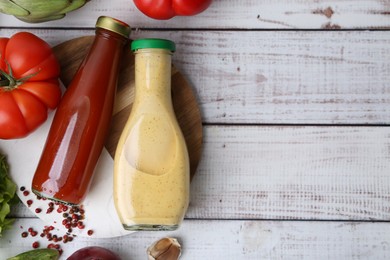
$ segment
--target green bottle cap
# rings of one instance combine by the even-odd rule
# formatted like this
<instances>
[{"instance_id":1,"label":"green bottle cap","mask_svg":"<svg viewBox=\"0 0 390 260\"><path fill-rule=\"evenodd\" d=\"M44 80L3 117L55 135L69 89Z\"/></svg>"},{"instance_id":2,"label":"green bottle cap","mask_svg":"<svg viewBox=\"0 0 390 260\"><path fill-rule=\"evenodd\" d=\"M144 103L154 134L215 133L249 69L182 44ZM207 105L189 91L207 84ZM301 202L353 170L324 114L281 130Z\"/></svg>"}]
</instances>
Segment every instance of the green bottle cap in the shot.
<instances>
[{"instance_id":1,"label":"green bottle cap","mask_svg":"<svg viewBox=\"0 0 390 260\"><path fill-rule=\"evenodd\" d=\"M133 41L131 45L131 50L134 51L141 49L151 48L158 49L166 49L173 52L176 50L175 43L169 40L164 39L150 38L147 38L143 39L138 39Z\"/></svg>"}]
</instances>

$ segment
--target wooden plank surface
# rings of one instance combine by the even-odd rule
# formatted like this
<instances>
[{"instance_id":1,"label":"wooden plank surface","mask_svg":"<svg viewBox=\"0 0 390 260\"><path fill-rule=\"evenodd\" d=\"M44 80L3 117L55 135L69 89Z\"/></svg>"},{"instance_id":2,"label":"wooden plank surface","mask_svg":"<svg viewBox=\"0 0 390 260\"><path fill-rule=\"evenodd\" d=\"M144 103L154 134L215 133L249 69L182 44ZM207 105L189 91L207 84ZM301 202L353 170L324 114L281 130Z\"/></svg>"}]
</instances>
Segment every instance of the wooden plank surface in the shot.
<instances>
[{"instance_id":1,"label":"wooden plank surface","mask_svg":"<svg viewBox=\"0 0 390 260\"><path fill-rule=\"evenodd\" d=\"M187 216L191 218L232 219L266 219L349 220L390 220L390 127L286 127L246 126L236 127L210 126L205 128L204 134L205 138L203 157L197 173L191 186L191 201Z\"/></svg>"},{"instance_id":2,"label":"wooden plank surface","mask_svg":"<svg viewBox=\"0 0 390 260\"><path fill-rule=\"evenodd\" d=\"M214 0L210 8L203 13L193 17L177 17L173 19L161 22L144 16L135 6L133 1L121 0L110 1L108 5L105 0L94 0L86 4L82 9L72 12L64 19L42 24L27 24L11 17L0 14L0 26L7 27L67 27L72 28L93 27L99 15L109 15L127 22L134 28L203 28L236 29L355 29L390 28L390 5L388 0L303 0L244 0L240 1L234 0Z\"/></svg>"},{"instance_id":3,"label":"wooden plank surface","mask_svg":"<svg viewBox=\"0 0 390 260\"><path fill-rule=\"evenodd\" d=\"M390 254L390 246L388 238L390 223L334 222L262 221L216 221L186 220L178 231L170 232L139 232L120 238L100 239L76 237L72 243L60 244L64 251L63 260L73 252L82 247L91 245L102 246L118 253L122 258L127 260L146 259L146 248L155 241L166 236L177 237L182 245L183 249L182 259L188 260L211 259L225 259L229 260L246 259L278 259L301 260L305 259L312 260L332 259L387 260ZM33 241L40 241L42 247L50 243L39 237L21 239L20 233L30 227L40 231L43 227L43 223L36 219L20 219L15 223L19 232L8 232L0 241L0 254L6 257L30 249Z\"/></svg>"},{"instance_id":4,"label":"wooden plank surface","mask_svg":"<svg viewBox=\"0 0 390 260\"><path fill-rule=\"evenodd\" d=\"M263 126L205 126L204 131L203 155L196 175L191 184L191 201L186 217L193 219L268 219L329 220L369 220L386 221L390 220L390 127L315 127ZM32 216L24 206L14 210L13 216Z\"/></svg>"},{"instance_id":5,"label":"wooden plank surface","mask_svg":"<svg viewBox=\"0 0 390 260\"><path fill-rule=\"evenodd\" d=\"M288 32L282 31L232 31L138 31L133 33L132 38L149 37L157 37L170 38L178 44L178 50L174 56L174 64L188 79L196 92L201 109L204 123L243 124L381 124L389 125L390 120L390 34L386 31L331 31L327 32L305 31ZM73 38L93 34L92 30L77 30L65 31L39 29L32 31L54 45ZM0 34L11 35L18 30L12 29L1 29Z\"/></svg>"},{"instance_id":6,"label":"wooden plank surface","mask_svg":"<svg viewBox=\"0 0 390 260\"><path fill-rule=\"evenodd\" d=\"M204 149L199 169L191 185L191 203L182 227L176 232L140 232L133 235L112 239L76 238L75 243L61 244L65 250L64 257L80 247L99 245L116 251L125 259L145 259L146 246L165 235L176 236L183 243L184 259L390 259L390 82L390 2L385 0L215 0L207 11L195 17L179 17L166 21L157 21L146 17L134 7L133 1L117 0L113 1L93 0L81 9L71 13L65 19L41 24L28 24L0 13L0 36L9 36L19 31L26 30L41 36L53 46L73 38L93 34L93 28L98 16L109 15L129 23L134 28L132 38L151 37L170 38L178 44L178 50L174 56L174 64L188 79L195 90L201 109L204 126ZM18 218L13 229L0 240L0 254L14 254L30 249L35 238L20 239L21 225L25 229L31 226L38 229L46 226L23 206L19 205L11 214ZM48 243L42 240L42 248Z\"/></svg>"}]
</instances>

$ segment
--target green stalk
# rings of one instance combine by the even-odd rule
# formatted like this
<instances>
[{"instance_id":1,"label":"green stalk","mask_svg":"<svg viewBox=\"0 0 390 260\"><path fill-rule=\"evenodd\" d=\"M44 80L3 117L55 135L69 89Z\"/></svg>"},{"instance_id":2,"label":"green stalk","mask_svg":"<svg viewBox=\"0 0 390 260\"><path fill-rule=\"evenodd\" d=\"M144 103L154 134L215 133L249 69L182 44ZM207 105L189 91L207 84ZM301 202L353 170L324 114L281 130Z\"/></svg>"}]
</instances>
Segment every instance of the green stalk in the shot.
<instances>
[{"instance_id":1,"label":"green stalk","mask_svg":"<svg viewBox=\"0 0 390 260\"><path fill-rule=\"evenodd\" d=\"M4 71L0 69L0 88L2 88L7 91L10 91L14 89L20 85L27 81L31 78L37 75L40 71L37 71L37 72L26 76L19 79L15 79L15 78L13 75L12 69L9 63L7 62L8 69L9 73L7 73Z\"/></svg>"}]
</instances>

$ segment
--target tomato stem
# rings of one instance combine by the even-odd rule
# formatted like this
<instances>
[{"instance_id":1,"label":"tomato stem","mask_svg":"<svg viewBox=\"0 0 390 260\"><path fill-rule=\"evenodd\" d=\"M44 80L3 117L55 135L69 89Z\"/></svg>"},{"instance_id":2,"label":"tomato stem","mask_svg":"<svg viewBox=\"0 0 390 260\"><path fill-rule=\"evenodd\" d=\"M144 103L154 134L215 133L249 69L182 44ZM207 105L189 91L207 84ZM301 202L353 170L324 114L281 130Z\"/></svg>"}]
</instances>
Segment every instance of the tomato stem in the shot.
<instances>
[{"instance_id":1,"label":"tomato stem","mask_svg":"<svg viewBox=\"0 0 390 260\"><path fill-rule=\"evenodd\" d=\"M0 76L0 87L7 86L8 86L9 82L7 79L2 79Z\"/></svg>"},{"instance_id":2,"label":"tomato stem","mask_svg":"<svg viewBox=\"0 0 390 260\"><path fill-rule=\"evenodd\" d=\"M16 85L16 81L13 76L12 69L10 65L7 61L5 61L7 65L9 73L9 74L4 71L0 69L0 73L3 78L4 78L1 82L0 86L6 89L6 90L10 90L14 89Z\"/></svg>"},{"instance_id":3,"label":"tomato stem","mask_svg":"<svg viewBox=\"0 0 390 260\"><path fill-rule=\"evenodd\" d=\"M6 62L8 69L9 73L7 73L1 69L0 70L0 88L2 88L6 90L12 90L16 88L18 86L22 84L26 81L35 76L40 72L40 70L36 72L26 76L19 79L16 79L14 78L12 69L9 63L7 62Z\"/></svg>"},{"instance_id":4,"label":"tomato stem","mask_svg":"<svg viewBox=\"0 0 390 260\"><path fill-rule=\"evenodd\" d=\"M0 82L0 86L7 89L13 89L15 87L16 83L15 79L11 76L2 70L0 68L0 72L2 80Z\"/></svg>"}]
</instances>

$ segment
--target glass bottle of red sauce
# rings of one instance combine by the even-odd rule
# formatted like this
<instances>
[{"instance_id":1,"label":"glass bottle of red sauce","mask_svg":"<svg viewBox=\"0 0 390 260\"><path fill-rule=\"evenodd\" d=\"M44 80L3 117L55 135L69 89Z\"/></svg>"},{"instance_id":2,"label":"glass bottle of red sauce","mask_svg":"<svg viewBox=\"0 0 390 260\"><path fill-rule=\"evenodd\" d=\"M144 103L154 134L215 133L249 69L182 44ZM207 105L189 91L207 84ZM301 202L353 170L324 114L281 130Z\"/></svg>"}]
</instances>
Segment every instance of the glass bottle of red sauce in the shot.
<instances>
[{"instance_id":1,"label":"glass bottle of red sauce","mask_svg":"<svg viewBox=\"0 0 390 260\"><path fill-rule=\"evenodd\" d=\"M68 88L56 112L38 165L32 183L32 191L39 196L71 205L78 205L85 196L90 184L97 161L103 148L112 114L117 80L119 69L119 63L130 34L130 26L120 21L109 17L103 16L98 18L96 25L96 35L89 52L80 66Z\"/></svg>"}]
</instances>

